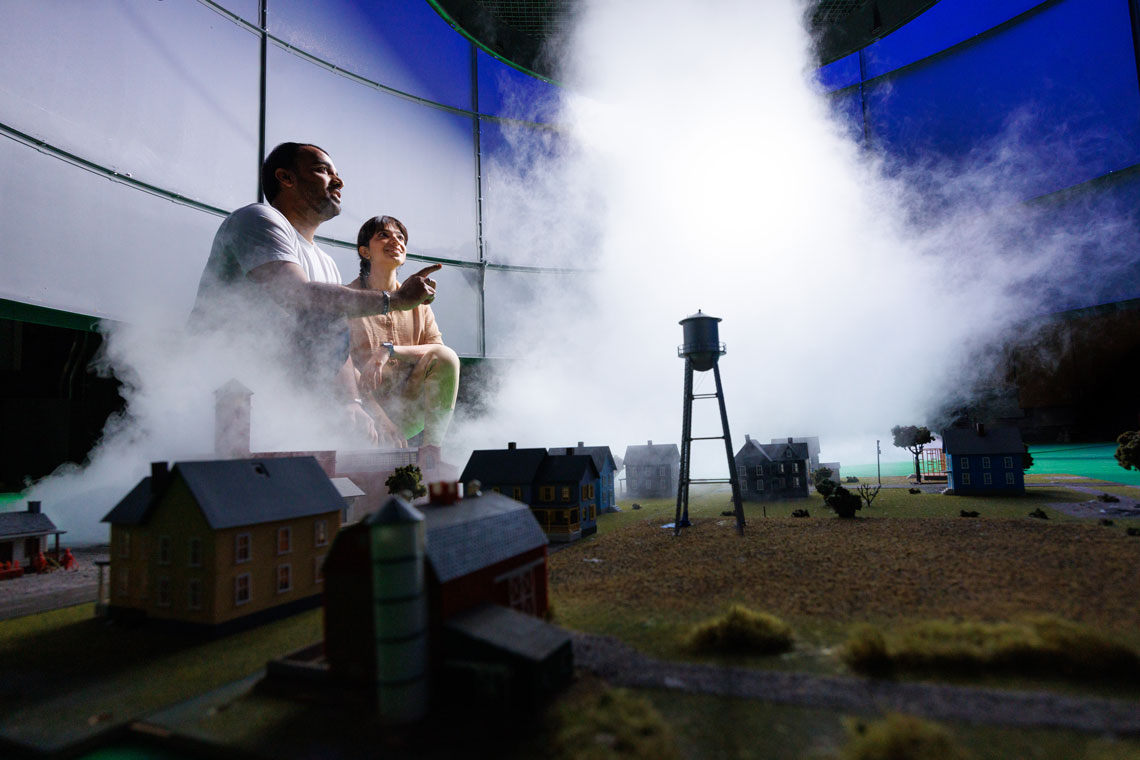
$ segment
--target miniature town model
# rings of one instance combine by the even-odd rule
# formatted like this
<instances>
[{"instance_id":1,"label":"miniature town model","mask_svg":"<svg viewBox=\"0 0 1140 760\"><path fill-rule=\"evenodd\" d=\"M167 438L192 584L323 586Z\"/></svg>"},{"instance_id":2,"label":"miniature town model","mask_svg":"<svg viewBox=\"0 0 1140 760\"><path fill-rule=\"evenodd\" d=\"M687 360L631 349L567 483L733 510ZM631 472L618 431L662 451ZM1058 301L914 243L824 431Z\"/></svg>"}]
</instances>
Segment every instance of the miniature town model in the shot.
<instances>
[{"instance_id":1,"label":"miniature town model","mask_svg":"<svg viewBox=\"0 0 1140 760\"><path fill-rule=\"evenodd\" d=\"M676 495L680 468L680 453L676 444L655 444L650 439L646 445L631 445L626 448L624 460L626 474L625 481L625 492L629 498L662 498Z\"/></svg>"},{"instance_id":2,"label":"miniature town model","mask_svg":"<svg viewBox=\"0 0 1140 760\"><path fill-rule=\"evenodd\" d=\"M833 474L832 479L838 481L838 467L836 463L820 463L820 441L818 436L795 437L793 436L790 440L795 443L803 443L807 445L809 464L809 473L814 473L815 470L821 467L827 467L833 470ZM789 438L774 438L770 440L770 444L784 444Z\"/></svg>"},{"instance_id":3,"label":"miniature town model","mask_svg":"<svg viewBox=\"0 0 1140 760\"><path fill-rule=\"evenodd\" d=\"M50 552L56 558L60 558L59 536L66 531L59 530L41 509L41 501L28 501L26 510L0 513L0 580L20 576L43 554L48 553L48 538L54 535L54 551Z\"/></svg>"},{"instance_id":4,"label":"miniature town model","mask_svg":"<svg viewBox=\"0 0 1140 760\"><path fill-rule=\"evenodd\" d=\"M942 432L948 477L948 486L955 495L986 493L1025 493L1023 461L1025 448L1019 431L1011 426L987 430L983 423L971 428L951 428Z\"/></svg>"},{"instance_id":5,"label":"miniature town model","mask_svg":"<svg viewBox=\"0 0 1140 760\"><path fill-rule=\"evenodd\" d=\"M547 584L547 540L528 506L493 491L459 499L457 484L436 483L431 485L431 502L420 510L399 496L391 496L378 510L336 536L325 566L325 637L323 649L328 671L309 665L309 674L322 673L330 686L360 694L362 689L374 694L382 721L399 724L423 718L431 706L446 703L449 694L461 694L465 709L470 710L485 700L507 709L536 704L569 681L573 669L569 634L541 620L549 611ZM305 657L319 656L319 646L274 663L270 675L282 680L305 670Z\"/></svg>"},{"instance_id":6,"label":"miniature town model","mask_svg":"<svg viewBox=\"0 0 1140 760\"><path fill-rule=\"evenodd\" d=\"M764 501L794 498L804 498L808 496L809 466L809 446L807 442L796 442L790 437L781 443L763 444L747 435L745 443L735 456L734 461L740 481L742 498L748 501Z\"/></svg>"},{"instance_id":7,"label":"miniature town model","mask_svg":"<svg viewBox=\"0 0 1140 760\"><path fill-rule=\"evenodd\" d=\"M552 455L542 448L519 448L511 441L506 449L473 451L461 476L461 481L466 484L478 479L484 491L501 493L529 505L544 533L553 542L570 542L597 531L597 501L600 490L600 477L592 456L584 454Z\"/></svg>"},{"instance_id":8,"label":"miniature town model","mask_svg":"<svg viewBox=\"0 0 1140 760\"><path fill-rule=\"evenodd\" d=\"M620 511L616 504L615 481L615 476L619 467L609 447L605 446L586 446L580 440L575 447L553 448L547 449L551 455L564 455L587 454L591 456L599 473L599 487L597 493L597 509L599 514L610 513Z\"/></svg>"},{"instance_id":9,"label":"miniature town model","mask_svg":"<svg viewBox=\"0 0 1140 760\"><path fill-rule=\"evenodd\" d=\"M145 478L102 519L111 525L110 550L110 598L105 612L112 618L149 618L204 632L219 634L260 624L319 605L323 588L322 565L341 523L345 501L313 457L181 462L168 469L167 462L152 463L151 475Z\"/></svg>"}]
</instances>

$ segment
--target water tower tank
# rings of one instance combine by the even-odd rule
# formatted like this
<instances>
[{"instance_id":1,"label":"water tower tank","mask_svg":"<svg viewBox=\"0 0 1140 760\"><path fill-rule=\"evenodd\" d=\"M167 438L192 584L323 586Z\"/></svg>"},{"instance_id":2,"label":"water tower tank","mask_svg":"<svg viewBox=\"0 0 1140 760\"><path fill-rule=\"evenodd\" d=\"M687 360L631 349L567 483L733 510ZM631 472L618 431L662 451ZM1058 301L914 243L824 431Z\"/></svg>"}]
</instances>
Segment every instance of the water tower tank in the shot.
<instances>
[{"instance_id":1,"label":"water tower tank","mask_svg":"<svg viewBox=\"0 0 1140 760\"><path fill-rule=\"evenodd\" d=\"M722 319L702 313L699 309L697 313L689 316L679 322L683 326L684 343L678 347L678 356L691 358L693 369L702 372L711 369L718 360L719 356L725 354L725 345L719 341L718 324Z\"/></svg>"}]
</instances>

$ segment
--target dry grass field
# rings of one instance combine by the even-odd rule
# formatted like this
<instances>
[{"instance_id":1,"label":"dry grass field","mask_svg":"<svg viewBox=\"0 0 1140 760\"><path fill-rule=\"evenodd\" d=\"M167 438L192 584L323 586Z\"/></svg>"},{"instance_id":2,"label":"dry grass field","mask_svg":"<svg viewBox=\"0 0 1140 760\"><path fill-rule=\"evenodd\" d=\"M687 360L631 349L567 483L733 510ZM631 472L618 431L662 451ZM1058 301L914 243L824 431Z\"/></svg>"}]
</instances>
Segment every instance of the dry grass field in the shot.
<instances>
[{"instance_id":1,"label":"dry grass field","mask_svg":"<svg viewBox=\"0 0 1140 760\"><path fill-rule=\"evenodd\" d=\"M970 520L951 516L963 501L937 495L910 496L903 490L884 498L854 520L839 520L825 511L817 498L772 507L766 519L750 504L746 535L737 536L732 518L720 516L724 497L710 497L692 506L693 525L677 537L660 525L672 519L671 503L647 503L642 511L602 516L597 536L557 552L551 556L552 597L558 622L573 628L614 635L650 654L684 658L683 637L692 625L723 612L734 602L784 618L797 632L796 652L766 662L763 666L831 670L842 669L833 653L854 623L870 622L886 630L925 620L1007 621L1045 614L1076 622L1140 648L1140 606L1135 599L1140 572L1140 540L1091 520L1077 520L1048 509L1049 502L1082 500L1088 496L1043 492L1021 500L999 500L988 509L984 500L972 500L984 517ZM1053 520L1036 520L1023 516L1036 507L1045 507ZM794 507L810 507L812 518L784 517Z\"/></svg>"}]
</instances>

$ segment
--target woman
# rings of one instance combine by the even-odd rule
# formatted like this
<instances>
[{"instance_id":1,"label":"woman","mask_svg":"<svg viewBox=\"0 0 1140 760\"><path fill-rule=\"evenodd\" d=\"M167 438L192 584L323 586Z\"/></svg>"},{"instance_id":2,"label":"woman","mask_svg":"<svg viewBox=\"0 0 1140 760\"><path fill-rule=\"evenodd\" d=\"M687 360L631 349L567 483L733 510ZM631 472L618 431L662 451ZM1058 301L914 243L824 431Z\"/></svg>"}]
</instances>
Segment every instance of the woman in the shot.
<instances>
[{"instance_id":1,"label":"woman","mask_svg":"<svg viewBox=\"0 0 1140 760\"><path fill-rule=\"evenodd\" d=\"M459 374L459 361L456 352L444 345L429 300L411 310L351 319L351 351L354 364L360 373L359 384L366 408L375 418L383 444L406 448L407 440L423 431L422 447L434 447L437 457L455 406ZM358 232L358 254L360 258L360 276L349 286L394 292L400 285L396 272L406 261L407 230L403 223L389 215L368 219Z\"/></svg>"}]
</instances>

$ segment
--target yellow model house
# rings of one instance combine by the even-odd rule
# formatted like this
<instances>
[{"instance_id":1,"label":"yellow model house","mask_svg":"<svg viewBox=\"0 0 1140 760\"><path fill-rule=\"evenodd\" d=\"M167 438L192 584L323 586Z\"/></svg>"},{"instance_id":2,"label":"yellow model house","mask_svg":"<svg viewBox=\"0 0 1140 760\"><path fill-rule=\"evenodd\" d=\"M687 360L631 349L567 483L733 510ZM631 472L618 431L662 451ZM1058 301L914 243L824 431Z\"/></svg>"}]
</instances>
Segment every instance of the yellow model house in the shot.
<instances>
[{"instance_id":1,"label":"yellow model house","mask_svg":"<svg viewBox=\"0 0 1140 760\"><path fill-rule=\"evenodd\" d=\"M145 478L102 520L111 524L109 616L116 618L149 618L220 633L256 625L319 605L323 588L322 563L340 524L345 501L313 457L181 462L168 469L166 462L152 463L152 476Z\"/></svg>"}]
</instances>

